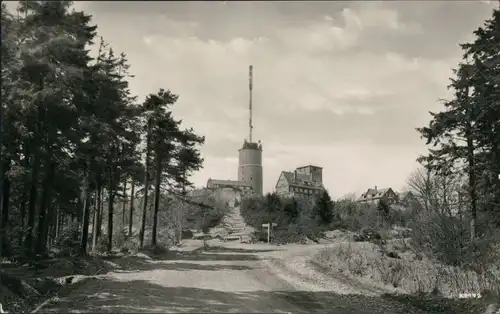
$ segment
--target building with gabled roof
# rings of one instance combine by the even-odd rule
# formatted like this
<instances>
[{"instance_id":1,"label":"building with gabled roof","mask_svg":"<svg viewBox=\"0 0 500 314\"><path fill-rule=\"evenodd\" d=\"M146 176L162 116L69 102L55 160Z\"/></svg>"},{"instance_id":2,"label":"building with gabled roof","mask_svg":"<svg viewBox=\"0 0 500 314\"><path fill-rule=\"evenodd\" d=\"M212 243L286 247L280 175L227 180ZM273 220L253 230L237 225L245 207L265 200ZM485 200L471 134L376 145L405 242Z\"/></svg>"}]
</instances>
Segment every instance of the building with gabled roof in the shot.
<instances>
[{"instance_id":1,"label":"building with gabled roof","mask_svg":"<svg viewBox=\"0 0 500 314\"><path fill-rule=\"evenodd\" d=\"M398 194L398 198L399 204L403 206L408 207L415 204L419 202L417 197L415 196L413 192L409 191L405 191Z\"/></svg>"},{"instance_id":2,"label":"building with gabled roof","mask_svg":"<svg viewBox=\"0 0 500 314\"><path fill-rule=\"evenodd\" d=\"M374 188L370 188L357 199L358 202L371 203L375 203L382 200L387 202L389 204L397 204L399 198L397 193L391 188L385 188L379 189L376 185Z\"/></svg>"},{"instance_id":3,"label":"building with gabled roof","mask_svg":"<svg viewBox=\"0 0 500 314\"><path fill-rule=\"evenodd\" d=\"M282 171L275 187L276 193L281 196L288 197L296 197L309 199L311 200L319 196L326 191L322 182L322 168L317 166L309 165L307 166L299 167L292 171Z\"/></svg>"}]
</instances>

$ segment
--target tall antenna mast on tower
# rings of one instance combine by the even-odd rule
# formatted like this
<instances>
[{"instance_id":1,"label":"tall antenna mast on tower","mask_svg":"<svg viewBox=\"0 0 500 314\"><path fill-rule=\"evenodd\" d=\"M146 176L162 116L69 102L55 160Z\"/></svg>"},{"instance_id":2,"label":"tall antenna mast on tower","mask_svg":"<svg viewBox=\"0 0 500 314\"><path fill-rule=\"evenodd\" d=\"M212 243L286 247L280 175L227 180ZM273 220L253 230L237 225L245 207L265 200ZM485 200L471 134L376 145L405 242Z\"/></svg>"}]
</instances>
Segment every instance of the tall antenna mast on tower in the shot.
<instances>
[{"instance_id":1,"label":"tall antenna mast on tower","mask_svg":"<svg viewBox=\"0 0 500 314\"><path fill-rule=\"evenodd\" d=\"M252 131L253 127L252 122L252 102L253 76L253 67L251 64L249 67L249 142L252 142Z\"/></svg>"}]
</instances>

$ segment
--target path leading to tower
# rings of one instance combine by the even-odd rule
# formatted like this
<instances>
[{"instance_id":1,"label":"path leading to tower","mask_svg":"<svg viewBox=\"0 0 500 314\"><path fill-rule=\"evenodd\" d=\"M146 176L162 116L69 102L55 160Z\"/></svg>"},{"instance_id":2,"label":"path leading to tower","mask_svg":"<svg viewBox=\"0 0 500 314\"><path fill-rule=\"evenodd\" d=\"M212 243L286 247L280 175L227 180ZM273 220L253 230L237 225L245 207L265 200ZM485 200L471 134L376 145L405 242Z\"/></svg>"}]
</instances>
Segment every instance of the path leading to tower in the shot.
<instances>
[{"instance_id":1,"label":"path leading to tower","mask_svg":"<svg viewBox=\"0 0 500 314\"><path fill-rule=\"evenodd\" d=\"M235 313L239 312L252 313L381 313L422 313L413 309L409 309L376 296L346 295L330 291L323 286L315 286L314 282L297 284L298 280L287 280L283 275L279 275L273 262L311 253L311 246L307 249L249 245L245 246L219 243L219 247L212 248L204 252L199 249L173 252L163 259L154 260L140 256L124 258L115 261L122 269L83 283L66 296L62 296L56 303L50 304L40 309L38 313L107 313L116 312L129 313L133 312L148 313Z\"/></svg>"},{"instance_id":2,"label":"path leading to tower","mask_svg":"<svg viewBox=\"0 0 500 314\"><path fill-rule=\"evenodd\" d=\"M246 223L240 212L240 207L242 200L241 190L237 189L226 188L214 192L215 197L227 204L229 210L222 219L220 224L214 228L212 228L210 232L213 237L220 235L226 240L236 240L240 239L247 242L250 238L250 235L254 232L254 228L246 224Z\"/></svg>"}]
</instances>

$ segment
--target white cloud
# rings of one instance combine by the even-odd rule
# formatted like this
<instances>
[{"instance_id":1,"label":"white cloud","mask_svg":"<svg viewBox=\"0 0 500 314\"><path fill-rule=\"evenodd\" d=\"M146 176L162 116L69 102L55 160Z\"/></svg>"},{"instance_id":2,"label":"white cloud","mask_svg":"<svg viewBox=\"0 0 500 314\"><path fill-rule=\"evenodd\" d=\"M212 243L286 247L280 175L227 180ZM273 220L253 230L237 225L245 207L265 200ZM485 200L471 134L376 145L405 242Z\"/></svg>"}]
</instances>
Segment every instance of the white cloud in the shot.
<instances>
[{"instance_id":1,"label":"white cloud","mask_svg":"<svg viewBox=\"0 0 500 314\"><path fill-rule=\"evenodd\" d=\"M354 113L372 116L382 109L432 105L438 96L431 92L445 88L447 76L436 75L446 62L422 59L409 59L389 50L386 54L359 53L337 57L337 53L356 45L359 34L371 27L383 27L387 31L399 31L401 26L396 14L385 11L378 15L360 14L351 10L344 10L345 27L335 27L327 20L317 22L305 28L299 26L278 30L280 37L251 39L235 38L227 41L213 40L203 40L195 37L149 36L144 49L151 49L158 61L158 66L167 72L151 73L151 79L162 81L173 90L181 95L179 113L201 132L212 137L223 137L232 132L232 139L245 138L247 130L248 79L248 64L254 64L255 112L256 136L266 142L266 133L259 133L264 129L279 132L280 121L266 121L265 114L282 110L300 112L327 109L337 114ZM265 151L265 190L271 190L281 169L291 169L303 163L314 163L325 167L325 182L335 195L343 194L369 184L390 185L394 186L403 182L406 175L415 165L415 160L418 155L414 147L397 149L398 153L383 151L377 146L370 147L361 139L351 144L339 144L311 147L297 139L289 154L278 158L269 151ZM209 177L237 178L237 147L234 147L234 157L216 158L205 155L205 169L195 176L197 182L202 183ZM387 103L377 105L373 103L374 99L388 99ZM304 121L304 125L295 126L306 130L309 121ZM332 132L343 132L333 125ZM423 85L430 93L420 92ZM421 110L421 116L427 115L426 110ZM392 169L406 169L392 173ZM322 134L310 134L320 138ZM276 142L266 144L274 146Z\"/></svg>"},{"instance_id":2,"label":"white cloud","mask_svg":"<svg viewBox=\"0 0 500 314\"><path fill-rule=\"evenodd\" d=\"M363 27L368 28L377 28L403 32L410 33L415 33L423 31L419 24L402 21L397 11L382 7L383 3L378 2L373 2L371 3L367 3L365 7L357 12L358 19L362 22Z\"/></svg>"},{"instance_id":3,"label":"white cloud","mask_svg":"<svg viewBox=\"0 0 500 314\"><path fill-rule=\"evenodd\" d=\"M429 121L427 111L436 109L436 100L447 95L446 87L452 68L458 60L461 51L440 60L427 57L407 57L394 46L384 45L392 35L402 36L423 32L419 23L407 21L386 3L362 2L354 8L345 9L338 16L332 12L321 12L316 18L294 23L278 23L270 16L258 15L258 32L253 36L237 34L229 36L232 25L190 21L190 15L181 20L168 19L158 14L149 16L129 14L112 19L104 15L94 14L100 32L116 49L127 53L136 78L132 80L132 90L141 95L165 86L181 96L176 110L185 123L206 136L212 151L204 150L205 168L193 177L197 185L204 185L209 177L224 179L237 177L237 149L247 135L248 93L248 65L254 64L254 137L264 141L264 178L266 192L273 188L280 171L311 163L323 166L325 183L336 197L351 191L359 192L372 185L400 188L409 172L416 166L415 159L424 149L423 144L414 144L418 135L413 129ZM384 52L373 50L365 37L376 33ZM224 151L234 152L232 156L215 157L214 146L228 141ZM253 27L252 18L247 18L233 28ZM226 37L208 36L223 32ZM237 21L239 16L233 15L230 20Z\"/></svg>"},{"instance_id":4,"label":"white cloud","mask_svg":"<svg viewBox=\"0 0 500 314\"><path fill-rule=\"evenodd\" d=\"M409 60L394 53L384 55L358 54L337 59L334 53L324 57L317 57L312 53L291 53L283 56L277 47L284 43L277 41L236 39L226 42L212 40L204 41L193 37L181 39L157 36L154 40L148 39L149 45L160 59L162 67L170 69L185 80L172 80L172 88L185 97L198 97L202 95L192 95L193 84L202 89L198 93L208 93L211 97L202 97L207 104L200 110L214 110L222 106L225 110L233 108L237 112L246 102L248 85L247 68L249 64L253 64L255 68L254 82L257 107L265 105L270 110L300 109L316 110L328 107L337 112L347 109L341 103L348 100L369 101L370 98L393 94L396 86L399 92L409 90L433 77L434 73L430 74L428 70L437 67L432 60ZM299 30L290 29L297 43L308 42L309 38ZM337 100L335 105L331 100Z\"/></svg>"},{"instance_id":5,"label":"white cloud","mask_svg":"<svg viewBox=\"0 0 500 314\"><path fill-rule=\"evenodd\" d=\"M145 44L149 46L153 43L154 37L152 36L144 36L142 39Z\"/></svg>"}]
</instances>

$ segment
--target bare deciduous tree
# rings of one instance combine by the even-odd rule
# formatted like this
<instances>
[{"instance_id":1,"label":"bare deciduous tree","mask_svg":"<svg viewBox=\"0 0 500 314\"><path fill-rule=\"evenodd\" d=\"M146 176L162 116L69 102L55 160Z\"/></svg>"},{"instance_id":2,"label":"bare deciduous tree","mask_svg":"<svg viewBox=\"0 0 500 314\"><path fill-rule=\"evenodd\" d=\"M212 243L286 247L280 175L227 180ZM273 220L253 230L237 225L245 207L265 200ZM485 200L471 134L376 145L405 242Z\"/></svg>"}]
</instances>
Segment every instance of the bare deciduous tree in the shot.
<instances>
[{"instance_id":1,"label":"bare deciduous tree","mask_svg":"<svg viewBox=\"0 0 500 314\"><path fill-rule=\"evenodd\" d=\"M446 175L440 174L430 171L424 167L416 169L407 180L407 190L412 192L417 198L425 210L430 210L437 211L444 214L453 215L462 211L463 197L462 189L464 177L459 174L450 174Z\"/></svg>"}]
</instances>

